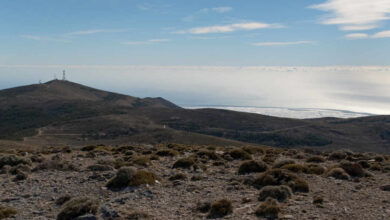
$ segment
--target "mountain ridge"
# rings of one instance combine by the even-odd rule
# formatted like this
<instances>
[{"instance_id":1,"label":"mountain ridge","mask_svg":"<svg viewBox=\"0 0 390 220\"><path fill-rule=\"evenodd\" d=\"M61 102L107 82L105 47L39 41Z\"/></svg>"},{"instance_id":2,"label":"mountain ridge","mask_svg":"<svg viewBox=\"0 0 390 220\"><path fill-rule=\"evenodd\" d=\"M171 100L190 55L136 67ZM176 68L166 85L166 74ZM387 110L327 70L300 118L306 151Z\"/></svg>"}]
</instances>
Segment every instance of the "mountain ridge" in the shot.
<instances>
[{"instance_id":1,"label":"mountain ridge","mask_svg":"<svg viewBox=\"0 0 390 220\"><path fill-rule=\"evenodd\" d=\"M361 151L367 151L390 152L390 116L377 116L348 119L330 118L308 119L295 119L274 117L257 114L217 109L184 109L162 98L139 98L101 90L68 81L55 80L42 84L37 84L0 90L0 139L7 140L15 140L40 144L57 143L79 145L90 143L119 143L123 142L150 143L177 142L187 144L214 144L229 145L252 144L268 145L286 148L295 147L308 147L322 150L346 148Z\"/></svg>"}]
</instances>

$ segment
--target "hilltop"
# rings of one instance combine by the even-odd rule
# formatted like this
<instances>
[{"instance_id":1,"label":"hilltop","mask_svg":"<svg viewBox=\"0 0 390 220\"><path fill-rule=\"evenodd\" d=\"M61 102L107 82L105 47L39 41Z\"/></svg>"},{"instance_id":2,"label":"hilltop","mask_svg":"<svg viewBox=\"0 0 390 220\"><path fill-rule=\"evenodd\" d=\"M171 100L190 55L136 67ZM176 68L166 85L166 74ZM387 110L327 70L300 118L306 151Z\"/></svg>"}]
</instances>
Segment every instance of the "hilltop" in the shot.
<instances>
[{"instance_id":1,"label":"hilltop","mask_svg":"<svg viewBox=\"0 0 390 220\"><path fill-rule=\"evenodd\" d=\"M299 147L308 147L325 150L342 148L360 151L390 152L390 116L377 116L349 119L327 118L303 120L273 117L258 114L238 112L218 109L198 109L194 110L184 109L162 98L141 98L104 91L67 81L55 80L45 83L0 90L0 137L3 146L10 145L72 145L79 146L87 144L100 144L142 143L153 144L171 142L187 144L209 144L237 146L246 143L275 146L284 148Z\"/></svg>"}]
</instances>

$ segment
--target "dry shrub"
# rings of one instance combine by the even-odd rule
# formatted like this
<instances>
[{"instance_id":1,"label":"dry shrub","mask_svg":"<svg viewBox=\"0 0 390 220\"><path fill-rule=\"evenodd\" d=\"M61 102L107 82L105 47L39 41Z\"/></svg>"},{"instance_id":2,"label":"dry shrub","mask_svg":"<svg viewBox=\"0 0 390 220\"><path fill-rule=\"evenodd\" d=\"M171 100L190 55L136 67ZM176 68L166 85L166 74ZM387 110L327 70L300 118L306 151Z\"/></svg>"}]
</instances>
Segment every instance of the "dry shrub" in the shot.
<instances>
[{"instance_id":1,"label":"dry shrub","mask_svg":"<svg viewBox=\"0 0 390 220\"><path fill-rule=\"evenodd\" d=\"M131 180L129 185L132 186L138 186L146 184L152 185L156 183L156 181L158 178L155 173L145 170L138 170L135 174Z\"/></svg>"},{"instance_id":2,"label":"dry shrub","mask_svg":"<svg viewBox=\"0 0 390 220\"><path fill-rule=\"evenodd\" d=\"M74 219L80 216L87 214L91 214L95 215L97 213L99 205L99 202L95 199L88 197L78 197L73 199L72 199L64 204L63 208L57 216L57 220L67 220Z\"/></svg>"},{"instance_id":3,"label":"dry shrub","mask_svg":"<svg viewBox=\"0 0 390 220\"><path fill-rule=\"evenodd\" d=\"M304 172L308 174L312 174L321 175L326 172L325 168L317 164L305 164L305 168L306 167Z\"/></svg>"},{"instance_id":4,"label":"dry shrub","mask_svg":"<svg viewBox=\"0 0 390 220\"><path fill-rule=\"evenodd\" d=\"M137 172L135 168L131 167L123 167L119 169L116 174L106 185L108 188L113 189L118 189L126 187L130 185L130 183L134 177L135 173Z\"/></svg>"},{"instance_id":5,"label":"dry shrub","mask_svg":"<svg viewBox=\"0 0 390 220\"><path fill-rule=\"evenodd\" d=\"M3 219L11 217L17 214L17 210L15 210L15 209L3 206L0 205L0 219Z\"/></svg>"},{"instance_id":6,"label":"dry shrub","mask_svg":"<svg viewBox=\"0 0 390 220\"><path fill-rule=\"evenodd\" d=\"M304 165L300 164L287 164L283 166L282 165L281 169L285 169L295 173L299 173L304 172L306 171L306 167Z\"/></svg>"},{"instance_id":7,"label":"dry shrub","mask_svg":"<svg viewBox=\"0 0 390 220\"><path fill-rule=\"evenodd\" d=\"M267 199L269 197L273 198L279 201L279 202L283 202L290 198L291 198L292 194L291 188L287 186L283 185L279 185L281 186L266 186L261 189L259 193L259 201L263 201Z\"/></svg>"},{"instance_id":8,"label":"dry shrub","mask_svg":"<svg viewBox=\"0 0 390 220\"><path fill-rule=\"evenodd\" d=\"M170 177L169 178L170 181L181 180L187 180L187 176L183 173L179 173L174 175L173 175Z\"/></svg>"},{"instance_id":9,"label":"dry shrub","mask_svg":"<svg viewBox=\"0 0 390 220\"><path fill-rule=\"evenodd\" d=\"M195 165L195 161L191 158L182 158L178 160L173 164L173 168L177 168L190 169Z\"/></svg>"},{"instance_id":10,"label":"dry shrub","mask_svg":"<svg viewBox=\"0 0 390 220\"><path fill-rule=\"evenodd\" d=\"M292 164L296 164L297 163L293 160L290 160L289 159L285 160L277 161L273 166L273 168L280 168L286 165Z\"/></svg>"},{"instance_id":11,"label":"dry shrub","mask_svg":"<svg viewBox=\"0 0 390 220\"><path fill-rule=\"evenodd\" d=\"M264 162L260 161L256 161L250 160L252 161L246 161L241 164L238 171L238 174L245 174L252 173L263 172L267 170L267 166Z\"/></svg>"},{"instance_id":12,"label":"dry shrub","mask_svg":"<svg viewBox=\"0 0 390 220\"><path fill-rule=\"evenodd\" d=\"M20 172L30 173L31 171L31 167L27 165L23 164L18 164L20 165L15 166L11 168L10 167L9 173L12 173L10 174L15 175L19 173Z\"/></svg>"},{"instance_id":13,"label":"dry shrub","mask_svg":"<svg viewBox=\"0 0 390 220\"><path fill-rule=\"evenodd\" d=\"M158 151L157 150L156 155L164 157L173 157L178 155L179 153L178 151L170 149L163 149Z\"/></svg>"},{"instance_id":14,"label":"dry shrub","mask_svg":"<svg viewBox=\"0 0 390 220\"><path fill-rule=\"evenodd\" d=\"M213 203L211 206L208 217L211 218L221 218L232 213L233 211L233 207L231 201L230 201L226 199L222 199Z\"/></svg>"},{"instance_id":15,"label":"dry shrub","mask_svg":"<svg viewBox=\"0 0 390 220\"><path fill-rule=\"evenodd\" d=\"M57 199L55 202L55 204L60 206L64 204L70 200L71 200L72 196L68 194L64 194L66 195L63 195L58 198Z\"/></svg>"},{"instance_id":16,"label":"dry shrub","mask_svg":"<svg viewBox=\"0 0 390 220\"><path fill-rule=\"evenodd\" d=\"M212 160L218 160L222 159L215 151L207 150L201 150L197 152L196 155L201 158Z\"/></svg>"},{"instance_id":17,"label":"dry shrub","mask_svg":"<svg viewBox=\"0 0 390 220\"><path fill-rule=\"evenodd\" d=\"M364 169L370 168L370 163L368 161L364 160L361 160L357 162L363 167L364 168L366 168Z\"/></svg>"},{"instance_id":18,"label":"dry shrub","mask_svg":"<svg viewBox=\"0 0 390 220\"><path fill-rule=\"evenodd\" d=\"M264 147L256 146L244 146L242 149L248 153L251 154L265 154L265 151Z\"/></svg>"},{"instance_id":19,"label":"dry shrub","mask_svg":"<svg viewBox=\"0 0 390 220\"><path fill-rule=\"evenodd\" d=\"M325 162L325 159L323 157L319 156L313 156L308 158L307 157L306 162L311 163L321 163Z\"/></svg>"},{"instance_id":20,"label":"dry shrub","mask_svg":"<svg viewBox=\"0 0 390 220\"><path fill-rule=\"evenodd\" d=\"M137 212L134 212L127 214L125 218L123 219L126 220L135 220L150 219L153 217L148 214L144 212L140 212L136 211Z\"/></svg>"},{"instance_id":21,"label":"dry shrub","mask_svg":"<svg viewBox=\"0 0 390 220\"><path fill-rule=\"evenodd\" d=\"M255 179L253 185L257 188L261 188L265 186L272 185L284 185L288 186L295 192L307 192L309 191L309 187L307 182L301 178L290 172L286 170L280 169L274 169L267 171L256 178Z\"/></svg>"},{"instance_id":22,"label":"dry shrub","mask_svg":"<svg viewBox=\"0 0 390 220\"><path fill-rule=\"evenodd\" d=\"M252 158L252 156L250 154L245 151L241 149L234 149L227 153L234 159L239 160L251 160Z\"/></svg>"},{"instance_id":23,"label":"dry shrub","mask_svg":"<svg viewBox=\"0 0 390 220\"><path fill-rule=\"evenodd\" d=\"M330 176L336 178L336 179L349 180L350 178L349 174L345 172L345 170L341 168L332 168L332 169L328 171L327 176Z\"/></svg>"},{"instance_id":24,"label":"dry shrub","mask_svg":"<svg viewBox=\"0 0 390 220\"><path fill-rule=\"evenodd\" d=\"M370 166L369 170L370 169L372 171L382 171L382 166L378 163L371 163Z\"/></svg>"},{"instance_id":25,"label":"dry shrub","mask_svg":"<svg viewBox=\"0 0 390 220\"><path fill-rule=\"evenodd\" d=\"M133 163L137 165L147 167L151 162L150 157L146 156L139 156L141 157L137 157L132 160Z\"/></svg>"},{"instance_id":26,"label":"dry shrub","mask_svg":"<svg viewBox=\"0 0 390 220\"><path fill-rule=\"evenodd\" d=\"M324 197L321 195L315 195L313 198L313 204L322 204L324 201Z\"/></svg>"},{"instance_id":27,"label":"dry shrub","mask_svg":"<svg viewBox=\"0 0 390 220\"><path fill-rule=\"evenodd\" d=\"M329 160L341 160L346 158L347 157L347 153L343 151L335 151L337 152L332 152L329 156Z\"/></svg>"},{"instance_id":28,"label":"dry shrub","mask_svg":"<svg viewBox=\"0 0 390 220\"><path fill-rule=\"evenodd\" d=\"M359 177L363 177L364 175L364 171L362 167L359 163L355 163L344 161L339 164L339 166L345 170L350 176Z\"/></svg>"},{"instance_id":29,"label":"dry shrub","mask_svg":"<svg viewBox=\"0 0 390 220\"><path fill-rule=\"evenodd\" d=\"M270 198L267 198L265 202L261 203L256 210L255 213L257 216L271 219L275 219L278 218L279 213L281 210L278 201L274 199Z\"/></svg>"},{"instance_id":30,"label":"dry shrub","mask_svg":"<svg viewBox=\"0 0 390 220\"><path fill-rule=\"evenodd\" d=\"M35 172L41 170L51 170L68 171L78 171L78 167L77 167L73 164L67 161L57 160L44 160L44 161L40 163L35 167L34 167L32 171Z\"/></svg>"},{"instance_id":31,"label":"dry shrub","mask_svg":"<svg viewBox=\"0 0 390 220\"><path fill-rule=\"evenodd\" d=\"M6 165L13 166L15 166L21 164L31 165L31 160L26 158L11 154L12 155L0 155L0 168L1 168Z\"/></svg>"},{"instance_id":32,"label":"dry shrub","mask_svg":"<svg viewBox=\"0 0 390 220\"><path fill-rule=\"evenodd\" d=\"M87 170L94 171L111 171L115 169L113 167L108 165L94 164L95 165L91 165L87 167Z\"/></svg>"},{"instance_id":33,"label":"dry shrub","mask_svg":"<svg viewBox=\"0 0 390 220\"><path fill-rule=\"evenodd\" d=\"M202 213L206 213L210 211L211 207L211 203L209 202L198 202L196 206L196 210Z\"/></svg>"}]
</instances>

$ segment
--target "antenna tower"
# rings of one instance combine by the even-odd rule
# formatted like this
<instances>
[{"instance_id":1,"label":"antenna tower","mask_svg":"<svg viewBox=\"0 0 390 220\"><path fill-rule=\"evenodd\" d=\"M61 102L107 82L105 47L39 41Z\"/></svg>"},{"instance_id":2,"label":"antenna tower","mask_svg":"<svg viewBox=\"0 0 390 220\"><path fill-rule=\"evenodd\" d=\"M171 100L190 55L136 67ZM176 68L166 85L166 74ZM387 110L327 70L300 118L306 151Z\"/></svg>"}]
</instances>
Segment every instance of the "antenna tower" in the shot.
<instances>
[{"instance_id":1,"label":"antenna tower","mask_svg":"<svg viewBox=\"0 0 390 220\"><path fill-rule=\"evenodd\" d=\"M64 69L63 71L63 75L62 80L65 81L66 79L66 73Z\"/></svg>"}]
</instances>

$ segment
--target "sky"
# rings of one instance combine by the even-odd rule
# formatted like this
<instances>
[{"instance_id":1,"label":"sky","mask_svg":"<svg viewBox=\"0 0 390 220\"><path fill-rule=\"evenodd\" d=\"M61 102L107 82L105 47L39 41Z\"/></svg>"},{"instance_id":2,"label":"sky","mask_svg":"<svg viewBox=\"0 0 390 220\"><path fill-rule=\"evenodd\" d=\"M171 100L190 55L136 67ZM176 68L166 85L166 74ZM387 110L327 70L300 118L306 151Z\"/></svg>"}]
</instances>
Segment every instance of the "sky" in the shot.
<instances>
[{"instance_id":1,"label":"sky","mask_svg":"<svg viewBox=\"0 0 390 220\"><path fill-rule=\"evenodd\" d=\"M195 0L65 0L61 1L43 0L0 0L0 89L52 79L55 72L59 77L62 69L66 69L70 80L105 89L142 97L151 96L162 96L181 105L218 105L304 107L333 108L383 114L390 114L390 55L390 0L384 0Z\"/></svg>"}]
</instances>

